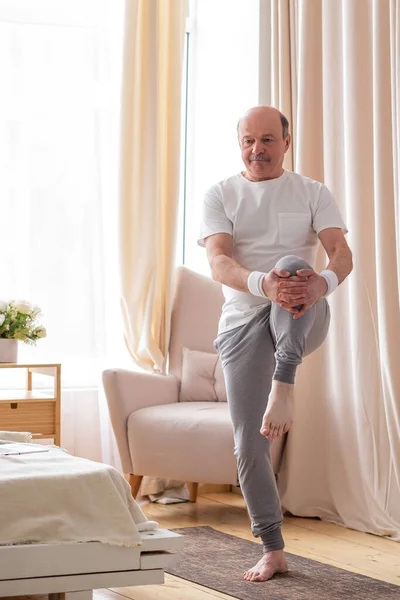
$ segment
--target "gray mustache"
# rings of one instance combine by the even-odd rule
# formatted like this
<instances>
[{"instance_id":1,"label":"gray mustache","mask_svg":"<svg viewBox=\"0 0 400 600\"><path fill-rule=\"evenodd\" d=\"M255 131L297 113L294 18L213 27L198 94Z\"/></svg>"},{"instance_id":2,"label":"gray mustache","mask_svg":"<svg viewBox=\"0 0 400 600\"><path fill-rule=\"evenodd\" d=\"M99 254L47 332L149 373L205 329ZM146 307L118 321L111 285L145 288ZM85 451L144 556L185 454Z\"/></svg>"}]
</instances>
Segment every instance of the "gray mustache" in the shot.
<instances>
[{"instance_id":1,"label":"gray mustache","mask_svg":"<svg viewBox=\"0 0 400 600\"><path fill-rule=\"evenodd\" d=\"M265 157L265 156L261 154L262 155L254 155L254 156L250 158L250 162L254 161L258 161L271 162L271 160L269 157Z\"/></svg>"}]
</instances>

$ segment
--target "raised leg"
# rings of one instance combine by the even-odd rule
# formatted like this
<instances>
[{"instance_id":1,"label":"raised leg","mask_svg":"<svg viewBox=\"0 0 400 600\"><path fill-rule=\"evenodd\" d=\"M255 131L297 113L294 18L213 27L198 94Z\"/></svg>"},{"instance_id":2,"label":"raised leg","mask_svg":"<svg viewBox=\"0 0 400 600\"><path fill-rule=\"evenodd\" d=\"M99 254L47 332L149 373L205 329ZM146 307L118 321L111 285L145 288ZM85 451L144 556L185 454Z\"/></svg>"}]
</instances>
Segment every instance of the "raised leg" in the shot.
<instances>
[{"instance_id":1,"label":"raised leg","mask_svg":"<svg viewBox=\"0 0 400 600\"><path fill-rule=\"evenodd\" d=\"M298 320L293 319L293 315L276 304L272 304L270 325L272 337L276 348L275 353L276 365L273 377L272 387L268 401L268 406L264 415L260 433L270 439L275 439L280 437L289 430L293 422L294 386L296 370L305 355L315 350L324 340L327 334L329 325L329 308L326 299L321 299ZM310 268L307 262L296 256L286 256L277 263L276 268L285 269L294 274L300 269Z\"/></svg>"},{"instance_id":2,"label":"raised leg","mask_svg":"<svg viewBox=\"0 0 400 600\"><path fill-rule=\"evenodd\" d=\"M129 475L129 481L131 488L133 498L136 498L139 491L139 490L143 477L142 475L135 475L131 473Z\"/></svg>"}]
</instances>

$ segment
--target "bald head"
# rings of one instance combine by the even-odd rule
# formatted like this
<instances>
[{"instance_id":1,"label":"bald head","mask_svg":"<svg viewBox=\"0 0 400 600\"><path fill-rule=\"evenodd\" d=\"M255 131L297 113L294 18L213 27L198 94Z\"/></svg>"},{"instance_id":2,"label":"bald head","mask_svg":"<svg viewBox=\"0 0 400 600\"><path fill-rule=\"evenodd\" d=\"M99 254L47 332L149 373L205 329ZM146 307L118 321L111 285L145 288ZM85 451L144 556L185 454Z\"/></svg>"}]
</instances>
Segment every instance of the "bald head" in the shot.
<instances>
[{"instance_id":1,"label":"bald head","mask_svg":"<svg viewBox=\"0 0 400 600\"><path fill-rule=\"evenodd\" d=\"M278 177L283 173L283 163L284 157L290 146L290 136L288 132L288 122L285 116L275 108L268 106L258 106L247 111L238 122L237 130L242 159L246 168L245 177L253 181L261 181Z\"/></svg>"},{"instance_id":2,"label":"bald head","mask_svg":"<svg viewBox=\"0 0 400 600\"><path fill-rule=\"evenodd\" d=\"M275 108L271 106L259 106L249 109L239 120L237 126L237 134L240 141L242 124L246 124L247 120L256 120L262 122L275 122L279 121L282 128L282 136L284 140L287 137L289 132L289 123L285 115Z\"/></svg>"}]
</instances>

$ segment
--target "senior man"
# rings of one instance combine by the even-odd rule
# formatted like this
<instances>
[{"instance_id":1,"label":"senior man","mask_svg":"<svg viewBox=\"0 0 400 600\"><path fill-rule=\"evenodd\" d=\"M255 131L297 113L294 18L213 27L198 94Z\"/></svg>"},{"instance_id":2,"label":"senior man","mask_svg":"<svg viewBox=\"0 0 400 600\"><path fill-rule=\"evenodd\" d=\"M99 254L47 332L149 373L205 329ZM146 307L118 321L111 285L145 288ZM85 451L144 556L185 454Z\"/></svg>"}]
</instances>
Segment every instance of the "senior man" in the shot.
<instances>
[{"instance_id":1,"label":"senior man","mask_svg":"<svg viewBox=\"0 0 400 600\"><path fill-rule=\"evenodd\" d=\"M259 106L249 110L238 122L238 138L245 170L213 186L205 195L199 244L206 247L213 279L222 284L225 298L215 345L222 362L230 413L233 425L239 480L251 520L253 534L263 541L263 557L243 575L247 581L266 581L275 574L287 571L281 527L283 516L270 456L270 442L288 431L292 425L296 368L304 357L320 346L327 335L330 318L329 306L326 298L352 271L352 255L344 236L347 230L331 192L324 184L284 169L283 159L290 146L289 123L285 116L273 107ZM313 269L319 242L324 247L329 260L326 268L320 274Z\"/></svg>"}]
</instances>

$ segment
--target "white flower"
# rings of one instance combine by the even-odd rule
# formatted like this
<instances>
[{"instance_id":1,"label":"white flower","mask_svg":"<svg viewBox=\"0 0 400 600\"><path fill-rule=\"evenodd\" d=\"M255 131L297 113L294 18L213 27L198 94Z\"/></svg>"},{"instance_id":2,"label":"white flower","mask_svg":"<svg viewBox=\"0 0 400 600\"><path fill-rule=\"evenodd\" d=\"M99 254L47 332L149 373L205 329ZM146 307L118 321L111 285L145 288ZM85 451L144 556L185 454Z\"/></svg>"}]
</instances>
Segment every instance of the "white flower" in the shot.
<instances>
[{"instance_id":1,"label":"white flower","mask_svg":"<svg viewBox=\"0 0 400 600\"><path fill-rule=\"evenodd\" d=\"M34 332L37 337L40 338L44 338L47 336L47 332L45 327L39 326L41 327L36 328Z\"/></svg>"},{"instance_id":2,"label":"white flower","mask_svg":"<svg viewBox=\"0 0 400 600\"><path fill-rule=\"evenodd\" d=\"M10 303L12 307L20 313L30 315L32 312L32 305L25 301L21 300L15 300Z\"/></svg>"},{"instance_id":3,"label":"white flower","mask_svg":"<svg viewBox=\"0 0 400 600\"><path fill-rule=\"evenodd\" d=\"M7 302L3 301L0 300L0 312L6 312L8 304Z\"/></svg>"},{"instance_id":4,"label":"white flower","mask_svg":"<svg viewBox=\"0 0 400 600\"><path fill-rule=\"evenodd\" d=\"M5 320L5 316L4 314L0 314L0 326L2 326Z\"/></svg>"}]
</instances>

